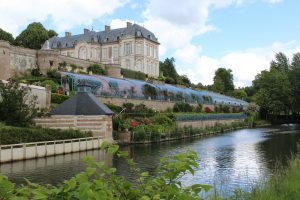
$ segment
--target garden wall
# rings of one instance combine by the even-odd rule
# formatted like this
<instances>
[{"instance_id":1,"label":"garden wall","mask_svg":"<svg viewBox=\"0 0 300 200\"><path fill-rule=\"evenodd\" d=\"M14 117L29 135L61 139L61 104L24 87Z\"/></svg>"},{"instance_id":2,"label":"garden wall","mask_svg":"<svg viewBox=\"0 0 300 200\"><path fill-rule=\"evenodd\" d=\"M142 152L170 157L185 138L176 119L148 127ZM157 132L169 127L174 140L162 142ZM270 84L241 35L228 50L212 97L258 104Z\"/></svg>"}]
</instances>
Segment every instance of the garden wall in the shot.
<instances>
[{"instance_id":1,"label":"garden wall","mask_svg":"<svg viewBox=\"0 0 300 200\"><path fill-rule=\"evenodd\" d=\"M118 106L122 106L125 103L132 103L135 105L144 104L146 107L154 109L158 111L164 111L168 108L174 109L173 108L175 102L165 101L150 100L140 99L122 98L118 97L111 97L97 96L97 97L101 102L109 104L113 104ZM203 104L203 110L205 107L209 107L212 110L214 110L214 105ZM197 104L191 104L189 105L198 106L198 104Z\"/></svg>"},{"instance_id":2,"label":"garden wall","mask_svg":"<svg viewBox=\"0 0 300 200\"><path fill-rule=\"evenodd\" d=\"M81 131L91 131L94 137L95 136L101 136L106 139L112 139L112 116L101 115L97 116L87 116L79 115L81 116L67 115L52 115L51 117L45 118L41 118L35 119L36 126L40 126L44 128L61 129L77 129Z\"/></svg>"},{"instance_id":3,"label":"garden wall","mask_svg":"<svg viewBox=\"0 0 300 200\"><path fill-rule=\"evenodd\" d=\"M212 127L216 125L217 124L231 124L235 122L241 122L245 119L222 119L220 120L203 120L185 121L176 121L177 125L180 127L190 127L190 126L194 128L201 128Z\"/></svg>"}]
</instances>

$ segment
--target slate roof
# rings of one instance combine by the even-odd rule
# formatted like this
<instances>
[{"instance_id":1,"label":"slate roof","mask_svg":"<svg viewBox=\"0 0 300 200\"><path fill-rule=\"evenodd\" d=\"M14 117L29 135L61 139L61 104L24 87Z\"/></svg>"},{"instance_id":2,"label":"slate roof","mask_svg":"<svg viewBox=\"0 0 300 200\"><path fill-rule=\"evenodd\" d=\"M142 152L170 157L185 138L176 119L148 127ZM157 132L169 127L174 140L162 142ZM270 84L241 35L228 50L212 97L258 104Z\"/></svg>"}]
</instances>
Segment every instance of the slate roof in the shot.
<instances>
[{"instance_id":1,"label":"slate roof","mask_svg":"<svg viewBox=\"0 0 300 200\"><path fill-rule=\"evenodd\" d=\"M137 24L136 24L131 25L131 26L123 28L113 29L109 31L99 31L101 32L90 31L84 34L75 35L67 37L56 37L56 36L49 39L49 47L53 49L60 48L71 48L75 46L77 42L84 41L90 43L97 43L102 44L114 42L118 42L119 39L125 36L130 36L145 38L151 41L159 44L158 40L152 32L145 28Z\"/></svg>"},{"instance_id":2,"label":"slate roof","mask_svg":"<svg viewBox=\"0 0 300 200\"><path fill-rule=\"evenodd\" d=\"M112 111L92 94L87 92L78 92L76 95L65 101L52 110L51 113L53 115L110 115L114 114L113 111Z\"/></svg>"}]
</instances>

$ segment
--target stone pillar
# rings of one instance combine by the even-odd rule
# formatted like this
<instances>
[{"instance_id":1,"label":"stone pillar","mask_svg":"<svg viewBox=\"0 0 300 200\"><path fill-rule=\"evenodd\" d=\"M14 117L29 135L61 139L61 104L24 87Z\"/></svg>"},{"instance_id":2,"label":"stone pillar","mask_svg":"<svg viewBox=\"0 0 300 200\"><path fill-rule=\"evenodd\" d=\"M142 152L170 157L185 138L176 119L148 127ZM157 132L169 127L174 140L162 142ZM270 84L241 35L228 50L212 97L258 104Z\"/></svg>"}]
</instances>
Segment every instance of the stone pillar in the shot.
<instances>
[{"instance_id":1,"label":"stone pillar","mask_svg":"<svg viewBox=\"0 0 300 200\"><path fill-rule=\"evenodd\" d=\"M1 40L0 41L0 80L6 80L10 78L11 78L12 74L10 68L10 46L9 42Z\"/></svg>"},{"instance_id":2,"label":"stone pillar","mask_svg":"<svg viewBox=\"0 0 300 200\"><path fill-rule=\"evenodd\" d=\"M118 64L106 64L105 67L106 71L107 69L107 74L109 77L118 78L123 78L122 74L121 73L121 66Z\"/></svg>"}]
</instances>

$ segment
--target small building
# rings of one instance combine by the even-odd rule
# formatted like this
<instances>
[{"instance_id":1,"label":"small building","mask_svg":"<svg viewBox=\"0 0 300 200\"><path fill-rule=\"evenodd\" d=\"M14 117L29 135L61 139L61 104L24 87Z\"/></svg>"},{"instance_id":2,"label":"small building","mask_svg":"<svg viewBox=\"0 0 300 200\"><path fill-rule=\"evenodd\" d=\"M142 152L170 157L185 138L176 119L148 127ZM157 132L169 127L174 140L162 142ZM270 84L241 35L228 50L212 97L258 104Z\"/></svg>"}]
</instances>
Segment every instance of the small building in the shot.
<instances>
[{"instance_id":1,"label":"small building","mask_svg":"<svg viewBox=\"0 0 300 200\"><path fill-rule=\"evenodd\" d=\"M81 83L78 88L78 93L74 96L60 104L55 108L51 112L51 117L47 118L41 118L35 120L36 124L46 128L67 129L71 128L76 129L83 131L91 131L93 134L93 136L102 136L107 139L112 139L112 116L114 113L105 105L96 98L91 92L91 87L84 83Z\"/></svg>"}]
</instances>

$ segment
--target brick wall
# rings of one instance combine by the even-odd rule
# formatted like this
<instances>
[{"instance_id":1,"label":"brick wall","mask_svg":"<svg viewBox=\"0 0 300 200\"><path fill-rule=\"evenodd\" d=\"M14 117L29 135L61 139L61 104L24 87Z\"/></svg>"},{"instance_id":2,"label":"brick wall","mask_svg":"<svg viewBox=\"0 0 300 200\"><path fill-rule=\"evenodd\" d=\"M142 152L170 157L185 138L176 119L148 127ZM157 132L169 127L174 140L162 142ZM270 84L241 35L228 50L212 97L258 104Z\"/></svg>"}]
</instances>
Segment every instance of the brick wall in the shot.
<instances>
[{"instance_id":1,"label":"brick wall","mask_svg":"<svg viewBox=\"0 0 300 200\"><path fill-rule=\"evenodd\" d=\"M45 118L39 118L35 119L36 126L37 125L45 128L60 129L77 129L81 131L91 131L93 134L93 136L102 136L107 139L111 139L112 137L112 116L101 115L97 116L84 116L64 115L52 115L51 117Z\"/></svg>"}]
</instances>

